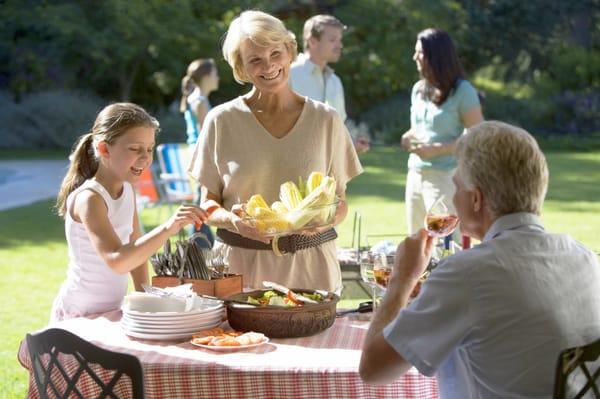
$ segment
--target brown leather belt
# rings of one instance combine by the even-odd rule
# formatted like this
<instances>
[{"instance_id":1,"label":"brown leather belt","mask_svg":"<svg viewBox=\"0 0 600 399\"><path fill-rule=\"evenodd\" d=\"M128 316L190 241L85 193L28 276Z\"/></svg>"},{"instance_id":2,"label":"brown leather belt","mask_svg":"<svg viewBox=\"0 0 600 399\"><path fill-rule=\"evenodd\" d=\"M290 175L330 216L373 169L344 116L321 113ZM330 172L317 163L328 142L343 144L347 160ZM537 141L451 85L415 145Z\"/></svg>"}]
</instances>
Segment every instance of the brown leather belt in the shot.
<instances>
[{"instance_id":1,"label":"brown leather belt","mask_svg":"<svg viewBox=\"0 0 600 399\"><path fill-rule=\"evenodd\" d=\"M318 246L326 242L336 239L338 235L333 228L326 231L312 235L303 235L297 234L279 237L279 239L273 241L269 244L247 238L226 229L217 229L216 235L225 243L229 245L248 249L265 250L272 250L277 253L278 252L282 254L287 253L294 253L300 250Z\"/></svg>"}]
</instances>

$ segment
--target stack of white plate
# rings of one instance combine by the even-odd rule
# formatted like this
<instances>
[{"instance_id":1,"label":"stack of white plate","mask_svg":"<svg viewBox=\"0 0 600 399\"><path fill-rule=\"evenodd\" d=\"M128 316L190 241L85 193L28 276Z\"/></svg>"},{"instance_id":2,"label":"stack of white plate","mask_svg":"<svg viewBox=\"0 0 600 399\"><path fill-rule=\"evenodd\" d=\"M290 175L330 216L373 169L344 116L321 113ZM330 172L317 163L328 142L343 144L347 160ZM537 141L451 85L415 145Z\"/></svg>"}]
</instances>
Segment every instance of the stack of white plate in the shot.
<instances>
[{"instance_id":1,"label":"stack of white plate","mask_svg":"<svg viewBox=\"0 0 600 399\"><path fill-rule=\"evenodd\" d=\"M163 297L142 293L137 293L126 296L126 301L122 308L123 314L121 321L122 328L127 335L142 339L159 340L182 339L191 337L193 333L218 326L225 319L225 310L223 302L199 297L195 297L191 306L191 310L185 311L186 305L185 300L173 297Z\"/></svg>"}]
</instances>

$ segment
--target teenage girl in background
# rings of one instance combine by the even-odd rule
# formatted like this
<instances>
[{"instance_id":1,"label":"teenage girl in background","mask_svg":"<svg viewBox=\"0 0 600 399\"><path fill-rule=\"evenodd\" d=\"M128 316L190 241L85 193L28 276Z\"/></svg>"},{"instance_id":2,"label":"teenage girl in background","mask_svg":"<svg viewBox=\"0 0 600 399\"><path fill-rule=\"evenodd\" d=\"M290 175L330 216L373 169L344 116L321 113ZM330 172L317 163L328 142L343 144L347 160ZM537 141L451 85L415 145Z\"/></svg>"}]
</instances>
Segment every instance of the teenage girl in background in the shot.
<instances>
[{"instance_id":1,"label":"teenage girl in background","mask_svg":"<svg viewBox=\"0 0 600 399\"><path fill-rule=\"evenodd\" d=\"M184 117L186 122L187 143L191 145L195 145L198 139L205 116L211 108L208 98L210 93L214 91L218 88L219 80L218 71L213 59L198 59L191 62L188 67L186 74L181 81L182 93L180 108L180 112L184 113Z\"/></svg>"},{"instance_id":2,"label":"teenage girl in background","mask_svg":"<svg viewBox=\"0 0 600 399\"><path fill-rule=\"evenodd\" d=\"M209 101L209 94L217 89L219 84L219 79L217 67L213 59L197 59L191 62L188 67L185 75L182 79L181 85L182 95L180 105L180 110L184 115L186 124L187 142L190 146L190 150L193 151L201 133L201 129L206 115L211 108ZM211 247L214 242L214 236L209 226L203 224L199 231L205 235ZM198 204L200 200L200 186L198 186L198 191L196 201ZM202 241L197 241L198 245L202 247L206 247L206 242Z\"/></svg>"}]
</instances>

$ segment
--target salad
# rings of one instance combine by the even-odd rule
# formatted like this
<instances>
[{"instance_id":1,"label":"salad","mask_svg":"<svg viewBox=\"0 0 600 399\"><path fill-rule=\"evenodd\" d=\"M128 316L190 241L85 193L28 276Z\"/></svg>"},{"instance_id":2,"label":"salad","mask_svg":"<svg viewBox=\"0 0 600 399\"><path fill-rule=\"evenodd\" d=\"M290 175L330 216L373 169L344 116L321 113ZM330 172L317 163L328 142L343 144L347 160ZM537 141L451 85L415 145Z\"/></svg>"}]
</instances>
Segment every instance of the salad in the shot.
<instances>
[{"instance_id":1,"label":"salad","mask_svg":"<svg viewBox=\"0 0 600 399\"><path fill-rule=\"evenodd\" d=\"M294 299L293 295L301 295L307 298L320 302L324 299L319 293L294 293L290 290L287 295L271 290L267 290L259 297L254 297L248 296L247 303L264 306L272 306L293 307L304 306L303 302Z\"/></svg>"}]
</instances>

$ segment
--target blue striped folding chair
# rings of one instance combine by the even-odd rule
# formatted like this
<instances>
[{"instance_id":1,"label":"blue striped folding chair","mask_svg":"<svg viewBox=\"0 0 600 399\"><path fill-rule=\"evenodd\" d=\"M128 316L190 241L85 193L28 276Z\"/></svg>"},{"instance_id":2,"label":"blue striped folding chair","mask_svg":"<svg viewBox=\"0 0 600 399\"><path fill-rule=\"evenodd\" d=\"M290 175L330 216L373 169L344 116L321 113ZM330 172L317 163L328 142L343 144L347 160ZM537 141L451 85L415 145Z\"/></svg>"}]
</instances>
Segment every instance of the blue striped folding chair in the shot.
<instances>
[{"instance_id":1,"label":"blue striped folding chair","mask_svg":"<svg viewBox=\"0 0 600 399\"><path fill-rule=\"evenodd\" d=\"M160 178L163 194L166 198L164 199L169 203L174 203L191 202L195 200L197 192L197 184L188 176L187 171L190 159L190 151L188 145L184 143L165 143L159 145L156 150L160 168Z\"/></svg>"}]
</instances>

